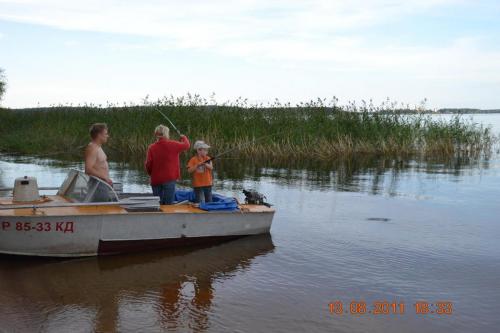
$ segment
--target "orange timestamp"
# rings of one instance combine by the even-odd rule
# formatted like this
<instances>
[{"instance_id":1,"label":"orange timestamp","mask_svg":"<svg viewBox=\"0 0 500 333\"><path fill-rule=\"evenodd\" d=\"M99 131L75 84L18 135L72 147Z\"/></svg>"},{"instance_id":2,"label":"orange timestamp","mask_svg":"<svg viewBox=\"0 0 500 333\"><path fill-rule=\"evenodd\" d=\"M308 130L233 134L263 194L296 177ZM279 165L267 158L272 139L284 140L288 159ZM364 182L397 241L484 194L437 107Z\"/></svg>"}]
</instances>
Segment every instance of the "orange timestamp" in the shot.
<instances>
[{"instance_id":1,"label":"orange timestamp","mask_svg":"<svg viewBox=\"0 0 500 333\"><path fill-rule=\"evenodd\" d=\"M330 313L336 315L343 315L347 314L354 315L403 315L406 313L407 309L405 302L395 301L375 301L368 303L362 300L353 300L345 303L339 300L328 303L328 308ZM421 300L412 304L412 308L415 314L420 315L428 315L432 314L441 315L453 315L453 304L449 301L442 301L430 302Z\"/></svg>"}]
</instances>

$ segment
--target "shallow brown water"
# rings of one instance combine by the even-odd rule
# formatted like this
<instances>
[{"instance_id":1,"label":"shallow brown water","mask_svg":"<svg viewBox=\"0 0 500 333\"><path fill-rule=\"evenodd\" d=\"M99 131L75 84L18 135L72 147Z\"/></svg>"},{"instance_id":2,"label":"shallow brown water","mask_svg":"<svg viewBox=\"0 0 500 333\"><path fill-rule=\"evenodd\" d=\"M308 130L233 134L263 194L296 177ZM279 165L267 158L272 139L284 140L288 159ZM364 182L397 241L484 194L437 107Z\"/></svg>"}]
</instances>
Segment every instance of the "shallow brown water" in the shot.
<instances>
[{"instance_id":1,"label":"shallow brown water","mask_svg":"<svg viewBox=\"0 0 500 333\"><path fill-rule=\"evenodd\" d=\"M100 331L152 331L170 328L204 330L210 327L209 316L217 295L215 289L221 278L228 278L233 274L242 273L273 252L274 246L270 234L248 238L211 247L149 252L138 255L125 255L109 257L69 260L21 259L14 257L2 257L1 266L2 293L0 299L3 329L7 331L47 331L51 332Z\"/></svg>"},{"instance_id":2,"label":"shallow brown water","mask_svg":"<svg viewBox=\"0 0 500 333\"><path fill-rule=\"evenodd\" d=\"M266 194L277 210L270 235L246 238L214 246L153 252L131 255L71 260L30 259L0 256L0 332L162 332L166 331L203 332L495 332L500 325L497 307L500 299L500 159L495 156L489 159L473 160L423 161L395 159L357 159L316 166L267 166L218 164L217 190L226 194L238 193L243 187L253 187ZM0 186L9 186L20 172L37 176L41 185L59 184L69 167L81 167L79 163L2 156L0 160ZM127 190L148 190L145 174L126 165L112 164L113 179L123 181ZM376 301L405 303L405 314L374 314ZM349 304L353 301L366 303L368 307L366 314L350 314ZM437 301L449 301L453 307L452 314L436 314ZM416 314L418 301L432 302L434 313ZM349 313L332 314L328 304L340 300Z\"/></svg>"}]
</instances>

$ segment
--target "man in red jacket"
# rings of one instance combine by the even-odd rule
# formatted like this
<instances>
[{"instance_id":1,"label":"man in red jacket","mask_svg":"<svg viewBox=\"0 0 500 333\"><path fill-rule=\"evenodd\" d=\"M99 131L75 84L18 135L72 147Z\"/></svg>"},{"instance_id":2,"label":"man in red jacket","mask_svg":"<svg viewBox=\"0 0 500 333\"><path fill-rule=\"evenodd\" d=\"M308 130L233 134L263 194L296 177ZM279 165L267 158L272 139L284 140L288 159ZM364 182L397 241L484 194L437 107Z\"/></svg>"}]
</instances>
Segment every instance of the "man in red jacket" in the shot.
<instances>
[{"instance_id":1,"label":"man in red jacket","mask_svg":"<svg viewBox=\"0 0 500 333\"><path fill-rule=\"evenodd\" d=\"M190 143L187 137L183 135L180 136L180 142L169 139L169 128L163 125L158 125L155 130L155 136L157 141L149 146L147 154L147 158L145 163L145 167L151 179L151 184L154 196L160 196L160 204L172 204L174 200L176 182L180 177L180 166L179 157L180 153L190 148Z\"/></svg>"}]
</instances>

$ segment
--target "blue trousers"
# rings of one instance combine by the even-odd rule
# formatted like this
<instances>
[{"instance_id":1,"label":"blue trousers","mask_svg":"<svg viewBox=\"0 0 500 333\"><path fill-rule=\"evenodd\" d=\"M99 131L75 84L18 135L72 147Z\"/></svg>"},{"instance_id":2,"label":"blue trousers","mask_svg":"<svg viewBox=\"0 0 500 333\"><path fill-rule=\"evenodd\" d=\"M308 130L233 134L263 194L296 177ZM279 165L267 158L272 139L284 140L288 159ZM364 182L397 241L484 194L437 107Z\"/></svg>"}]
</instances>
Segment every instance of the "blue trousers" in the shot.
<instances>
[{"instance_id":1,"label":"blue trousers","mask_svg":"<svg viewBox=\"0 0 500 333\"><path fill-rule=\"evenodd\" d=\"M171 181L158 185L152 185L153 195L155 196L159 196L160 198L160 204L163 205L168 205L173 203L174 201L175 195L176 181Z\"/></svg>"},{"instance_id":2,"label":"blue trousers","mask_svg":"<svg viewBox=\"0 0 500 333\"><path fill-rule=\"evenodd\" d=\"M204 187L194 187L195 198L195 202L197 203L204 202L212 202L212 186L208 186Z\"/></svg>"}]
</instances>

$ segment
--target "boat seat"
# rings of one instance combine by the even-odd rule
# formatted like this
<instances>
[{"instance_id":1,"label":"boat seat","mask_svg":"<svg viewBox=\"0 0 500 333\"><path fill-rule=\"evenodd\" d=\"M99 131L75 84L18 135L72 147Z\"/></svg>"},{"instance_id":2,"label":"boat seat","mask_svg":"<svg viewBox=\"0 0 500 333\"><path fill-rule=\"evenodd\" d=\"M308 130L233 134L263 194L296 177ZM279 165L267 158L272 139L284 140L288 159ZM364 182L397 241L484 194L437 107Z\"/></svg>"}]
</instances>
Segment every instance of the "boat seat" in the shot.
<instances>
[{"instance_id":1,"label":"boat seat","mask_svg":"<svg viewBox=\"0 0 500 333\"><path fill-rule=\"evenodd\" d=\"M129 212L151 212L160 211L160 198L156 196L143 196L141 197L128 197L120 201L120 206Z\"/></svg>"}]
</instances>

